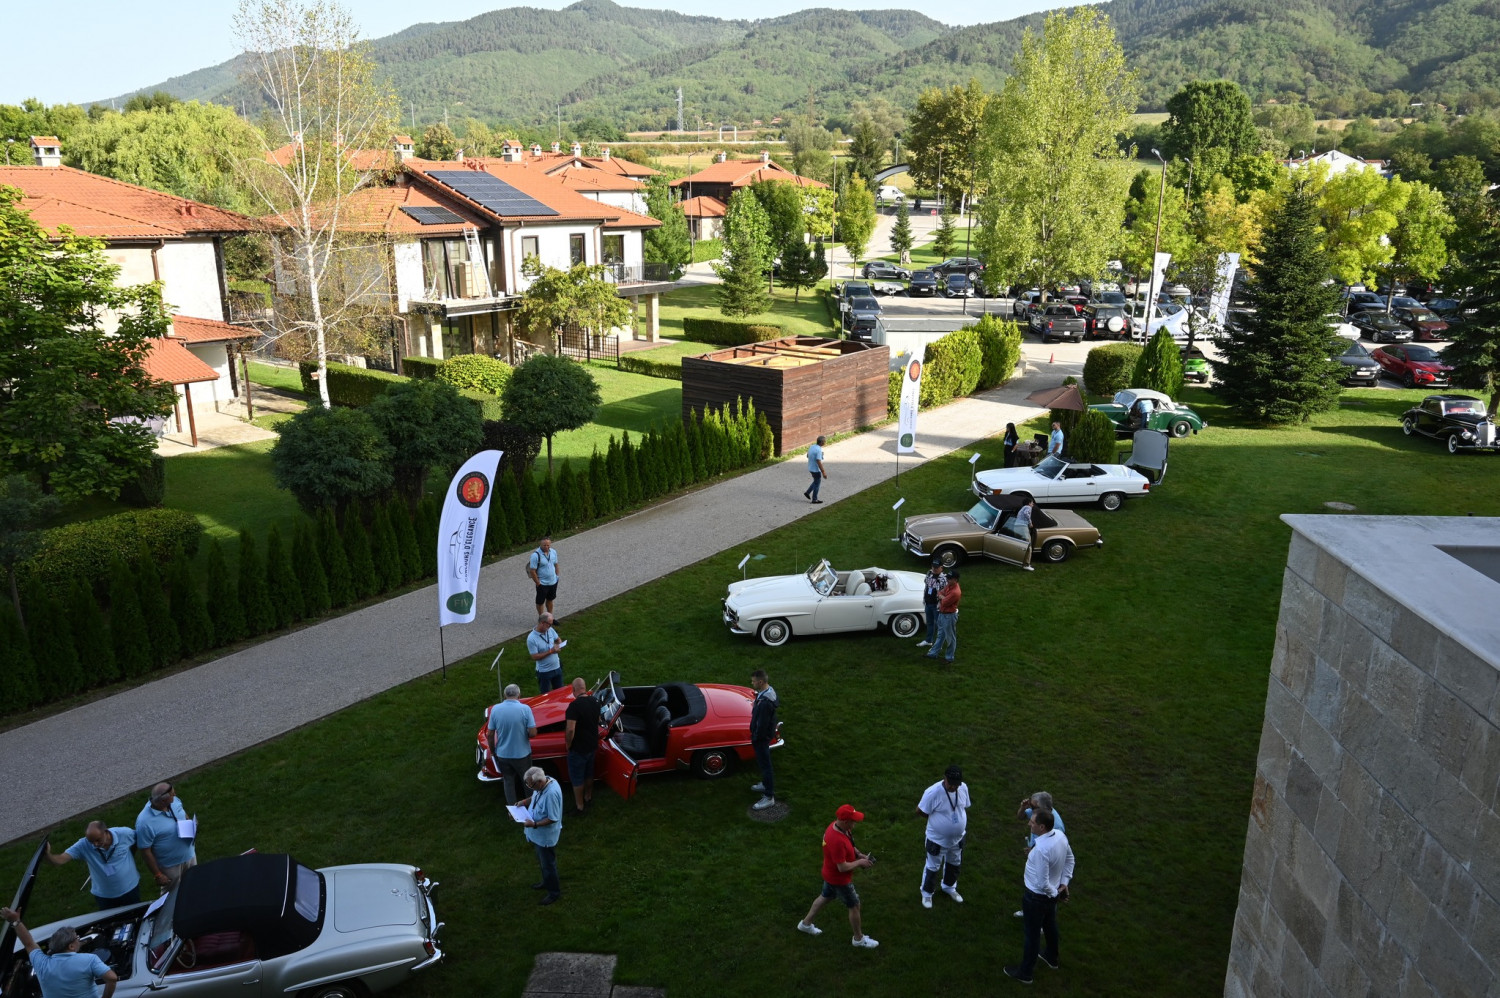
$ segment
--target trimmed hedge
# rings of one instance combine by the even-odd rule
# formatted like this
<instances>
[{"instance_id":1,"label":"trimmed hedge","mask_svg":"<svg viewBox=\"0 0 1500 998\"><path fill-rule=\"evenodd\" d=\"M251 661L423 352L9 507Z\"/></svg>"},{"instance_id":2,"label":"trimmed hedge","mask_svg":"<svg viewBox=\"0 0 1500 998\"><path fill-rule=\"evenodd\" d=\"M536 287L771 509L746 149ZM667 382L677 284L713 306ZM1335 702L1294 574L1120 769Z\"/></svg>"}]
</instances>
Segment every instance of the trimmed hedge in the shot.
<instances>
[{"instance_id":1,"label":"trimmed hedge","mask_svg":"<svg viewBox=\"0 0 1500 998\"><path fill-rule=\"evenodd\" d=\"M513 372L512 366L496 358L481 354L461 354L443 361L436 377L458 389L473 389L496 395L501 395Z\"/></svg>"},{"instance_id":2,"label":"trimmed hedge","mask_svg":"<svg viewBox=\"0 0 1500 998\"><path fill-rule=\"evenodd\" d=\"M139 508L152 508L161 506L164 502L166 493L166 469L165 460L158 454L152 454L149 461L141 470L135 478L125 484L121 493L121 499L129 505Z\"/></svg>"},{"instance_id":3,"label":"trimmed hedge","mask_svg":"<svg viewBox=\"0 0 1500 998\"><path fill-rule=\"evenodd\" d=\"M384 393L393 385L410 379L387 372L341 364L329 363L327 369L329 399L331 404L353 407L362 407ZM304 391L311 397L317 397L319 393L315 374L317 370L317 362L301 361L298 366Z\"/></svg>"},{"instance_id":4,"label":"trimmed hedge","mask_svg":"<svg viewBox=\"0 0 1500 998\"><path fill-rule=\"evenodd\" d=\"M1084 367L1083 376L1084 385L1089 394L1110 397L1120 390L1130 387L1129 381L1133 376L1137 361L1142 351L1142 346L1132 343L1113 343L1096 347L1090 351Z\"/></svg>"},{"instance_id":5,"label":"trimmed hedge","mask_svg":"<svg viewBox=\"0 0 1500 998\"><path fill-rule=\"evenodd\" d=\"M474 403L479 411L481 420L487 422L502 420L502 402L500 396L475 389L460 389L458 394Z\"/></svg>"},{"instance_id":6,"label":"trimmed hedge","mask_svg":"<svg viewBox=\"0 0 1500 998\"><path fill-rule=\"evenodd\" d=\"M1118 460L1118 448L1114 425L1101 411L1091 409L1080 414L1075 427L1067 437L1067 452L1074 461L1094 463L1112 463Z\"/></svg>"},{"instance_id":7,"label":"trimmed hedge","mask_svg":"<svg viewBox=\"0 0 1500 998\"><path fill-rule=\"evenodd\" d=\"M441 359L425 357L412 356L401 358L402 370L407 377L414 379L428 379L435 378L445 362Z\"/></svg>"},{"instance_id":8,"label":"trimmed hedge","mask_svg":"<svg viewBox=\"0 0 1500 998\"><path fill-rule=\"evenodd\" d=\"M158 564L168 564L179 544L189 556L196 552L203 528L195 516L182 510L163 508L153 508L119 513L93 520L69 524L42 532L40 547L36 554L18 567L21 580L35 580L59 598L66 594L74 578L81 579L92 588L100 589L109 577L116 558L128 563L135 561L142 546Z\"/></svg>"},{"instance_id":9,"label":"trimmed hedge","mask_svg":"<svg viewBox=\"0 0 1500 998\"><path fill-rule=\"evenodd\" d=\"M618 364L619 370L654 377L678 380L682 381L682 369L680 363L676 364L635 358L623 354L619 357Z\"/></svg>"},{"instance_id":10,"label":"trimmed hedge","mask_svg":"<svg viewBox=\"0 0 1500 998\"><path fill-rule=\"evenodd\" d=\"M683 319L684 338L692 341L727 346L733 346L778 339L787 335L781 326L739 322L731 320L688 316Z\"/></svg>"},{"instance_id":11,"label":"trimmed hedge","mask_svg":"<svg viewBox=\"0 0 1500 998\"><path fill-rule=\"evenodd\" d=\"M942 405L957 397L969 395L979 384L983 366L983 358L979 333L975 327L966 327L948 334L929 344L926 351L926 362L922 373L920 408L927 408Z\"/></svg>"},{"instance_id":12,"label":"trimmed hedge","mask_svg":"<svg viewBox=\"0 0 1500 998\"><path fill-rule=\"evenodd\" d=\"M982 358L980 379L977 388L985 390L1007 384L1013 377L1021 356L1022 333L1018 324L1010 320L1002 320L987 313L974 327L979 337Z\"/></svg>"}]
</instances>

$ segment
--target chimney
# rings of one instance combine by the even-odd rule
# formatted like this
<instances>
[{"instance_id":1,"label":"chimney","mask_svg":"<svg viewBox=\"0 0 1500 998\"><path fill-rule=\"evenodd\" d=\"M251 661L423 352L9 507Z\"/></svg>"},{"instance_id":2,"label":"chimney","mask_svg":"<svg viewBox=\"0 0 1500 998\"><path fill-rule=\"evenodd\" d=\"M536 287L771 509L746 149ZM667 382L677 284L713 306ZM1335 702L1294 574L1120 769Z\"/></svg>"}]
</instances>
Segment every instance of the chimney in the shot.
<instances>
[{"instance_id":1,"label":"chimney","mask_svg":"<svg viewBox=\"0 0 1500 998\"><path fill-rule=\"evenodd\" d=\"M523 147L517 142L507 140L502 146L502 158L504 162L511 163L517 163L521 161L522 157Z\"/></svg>"},{"instance_id":2,"label":"chimney","mask_svg":"<svg viewBox=\"0 0 1500 998\"><path fill-rule=\"evenodd\" d=\"M576 157L581 156L582 152L582 147L580 143L574 142L571 146L571 154Z\"/></svg>"},{"instance_id":3,"label":"chimney","mask_svg":"<svg viewBox=\"0 0 1500 998\"><path fill-rule=\"evenodd\" d=\"M531 148L533 155L539 157L542 155L542 149L540 145L534 143Z\"/></svg>"},{"instance_id":4,"label":"chimney","mask_svg":"<svg viewBox=\"0 0 1500 998\"><path fill-rule=\"evenodd\" d=\"M761 160L762 164L770 164L770 155L768 150L763 150L761 154Z\"/></svg>"},{"instance_id":5,"label":"chimney","mask_svg":"<svg viewBox=\"0 0 1500 998\"><path fill-rule=\"evenodd\" d=\"M30 139L35 165L45 167L61 167L61 153L60 142L56 137L48 136L32 136Z\"/></svg>"},{"instance_id":6,"label":"chimney","mask_svg":"<svg viewBox=\"0 0 1500 998\"><path fill-rule=\"evenodd\" d=\"M556 142L551 144L551 149L552 153L556 154L560 153L560 143Z\"/></svg>"},{"instance_id":7,"label":"chimney","mask_svg":"<svg viewBox=\"0 0 1500 998\"><path fill-rule=\"evenodd\" d=\"M717 162L721 163L726 162L727 158L727 153L723 151L718 154Z\"/></svg>"},{"instance_id":8,"label":"chimney","mask_svg":"<svg viewBox=\"0 0 1500 998\"><path fill-rule=\"evenodd\" d=\"M460 148L456 150L455 158L457 162L462 163L465 161L464 150Z\"/></svg>"},{"instance_id":9,"label":"chimney","mask_svg":"<svg viewBox=\"0 0 1500 998\"><path fill-rule=\"evenodd\" d=\"M397 162L402 163L414 157L414 150L413 143L410 137L405 135L398 135L394 137L394 151L396 156Z\"/></svg>"},{"instance_id":10,"label":"chimney","mask_svg":"<svg viewBox=\"0 0 1500 998\"><path fill-rule=\"evenodd\" d=\"M602 147L602 159L605 161L609 161L611 156L609 147Z\"/></svg>"}]
</instances>

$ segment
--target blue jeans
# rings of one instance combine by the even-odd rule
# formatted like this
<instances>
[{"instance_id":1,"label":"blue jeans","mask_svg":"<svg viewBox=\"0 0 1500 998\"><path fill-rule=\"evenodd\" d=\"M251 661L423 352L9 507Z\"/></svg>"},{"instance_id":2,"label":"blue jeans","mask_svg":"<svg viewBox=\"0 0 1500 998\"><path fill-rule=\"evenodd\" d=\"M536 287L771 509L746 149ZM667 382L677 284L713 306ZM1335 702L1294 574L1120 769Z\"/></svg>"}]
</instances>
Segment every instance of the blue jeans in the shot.
<instances>
[{"instance_id":1,"label":"blue jeans","mask_svg":"<svg viewBox=\"0 0 1500 998\"><path fill-rule=\"evenodd\" d=\"M1041 948L1040 937L1045 933L1047 940L1046 954L1049 964L1056 965L1058 961L1058 941L1056 915L1057 899L1038 894L1023 888L1022 910L1023 914L1024 944L1023 959L1020 969L1022 978L1027 979L1032 977Z\"/></svg>"},{"instance_id":2,"label":"blue jeans","mask_svg":"<svg viewBox=\"0 0 1500 998\"><path fill-rule=\"evenodd\" d=\"M821 479L821 472L813 471L811 473L812 482L808 490L803 494L813 501L818 498Z\"/></svg>"},{"instance_id":3,"label":"blue jeans","mask_svg":"<svg viewBox=\"0 0 1500 998\"><path fill-rule=\"evenodd\" d=\"M555 846L544 846L533 843L537 856L541 873L541 880L549 897L560 895L560 883L557 870Z\"/></svg>"},{"instance_id":4,"label":"blue jeans","mask_svg":"<svg viewBox=\"0 0 1500 998\"><path fill-rule=\"evenodd\" d=\"M764 795L768 797L774 797L774 776L771 758L770 743L752 742L752 746L761 774L764 787Z\"/></svg>"},{"instance_id":5,"label":"blue jeans","mask_svg":"<svg viewBox=\"0 0 1500 998\"><path fill-rule=\"evenodd\" d=\"M563 677L561 668L549 671L536 673L540 694L544 694L552 690L559 689L563 687Z\"/></svg>"},{"instance_id":6,"label":"blue jeans","mask_svg":"<svg viewBox=\"0 0 1500 998\"><path fill-rule=\"evenodd\" d=\"M957 645L956 628L956 613L938 613L937 618L938 623L936 641L928 650L926 657L933 658L939 657L942 650L946 649L947 653L945 657L947 661L952 662L956 654Z\"/></svg>"},{"instance_id":7,"label":"blue jeans","mask_svg":"<svg viewBox=\"0 0 1500 998\"><path fill-rule=\"evenodd\" d=\"M928 601L924 600L924 615L926 622L926 631L924 639L929 645L933 642L938 629L937 619L938 615L937 610L938 604L936 600Z\"/></svg>"}]
</instances>

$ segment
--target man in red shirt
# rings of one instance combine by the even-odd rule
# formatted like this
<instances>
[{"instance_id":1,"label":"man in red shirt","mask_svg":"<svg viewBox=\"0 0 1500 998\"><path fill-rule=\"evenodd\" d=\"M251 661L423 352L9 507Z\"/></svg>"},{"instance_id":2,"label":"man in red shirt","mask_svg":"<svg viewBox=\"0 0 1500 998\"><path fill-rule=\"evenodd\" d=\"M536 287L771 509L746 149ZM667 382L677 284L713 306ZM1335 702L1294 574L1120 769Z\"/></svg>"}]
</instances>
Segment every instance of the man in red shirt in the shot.
<instances>
[{"instance_id":1,"label":"man in red shirt","mask_svg":"<svg viewBox=\"0 0 1500 998\"><path fill-rule=\"evenodd\" d=\"M943 650L946 649L945 661L950 664L954 662L957 647L956 620L962 595L959 580L960 573L955 568L947 572L947 583L939 594L937 638L924 657L931 659L939 658Z\"/></svg>"},{"instance_id":2,"label":"man in red shirt","mask_svg":"<svg viewBox=\"0 0 1500 998\"><path fill-rule=\"evenodd\" d=\"M823 858L822 875L824 883L821 893L813 902L808 913L797 925L798 930L811 935L819 935L823 931L812 924L816 915L830 899L837 897L846 905L853 934L853 946L857 948L876 948L879 942L862 933L859 897L852 884L853 871L858 868L873 866L874 862L870 856L857 850L852 839L852 829L855 823L864 820L865 815L846 803L838 808L835 821L826 828L823 838Z\"/></svg>"}]
</instances>

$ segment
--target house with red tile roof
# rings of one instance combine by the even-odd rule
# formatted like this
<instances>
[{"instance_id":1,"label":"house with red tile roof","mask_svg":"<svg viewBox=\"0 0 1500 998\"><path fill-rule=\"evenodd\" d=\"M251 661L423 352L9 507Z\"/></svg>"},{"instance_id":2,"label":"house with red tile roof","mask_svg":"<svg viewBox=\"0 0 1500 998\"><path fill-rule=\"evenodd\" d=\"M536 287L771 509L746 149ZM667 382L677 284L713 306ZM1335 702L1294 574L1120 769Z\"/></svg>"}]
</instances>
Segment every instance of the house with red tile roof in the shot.
<instances>
[{"instance_id":1,"label":"house with red tile roof","mask_svg":"<svg viewBox=\"0 0 1500 998\"><path fill-rule=\"evenodd\" d=\"M728 206L718 199L704 194L681 201L681 206L688 222L691 238L695 240L704 239L717 239L722 237L723 222Z\"/></svg>"},{"instance_id":2,"label":"house with red tile roof","mask_svg":"<svg viewBox=\"0 0 1500 998\"><path fill-rule=\"evenodd\" d=\"M726 154L720 153L718 160L702 170L671 183L672 187L682 192L687 199L702 196L712 197L727 204L735 191L765 180L789 183L805 188L828 188L826 184L798 175L771 160L769 152L763 152L758 159L728 159Z\"/></svg>"},{"instance_id":3,"label":"house with red tile roof","mask_svg":"<svg viewBox=\"0 0 1500 998\"><path fill-rule=\"evenodd\" d=\"M241 379L232 362L240 345L258 337L255 328L232 324L223 253L224 239L262 230L258 221L227 210L61 165L61 145L55 137L32 137L34 165L0 166L0 184L20 189L24 195L19 204L51 237L61 239L64 230L104 241L106 257L120 269L117 281L122 287L160 281L163 299L174 319L170 336L156 343L145 365L149 373L178 387L178 431L192 430L192 403L219 405L241 395ZM188 406L188 422L182 423L182 405Z\"/></svg>"}]
</instances>

